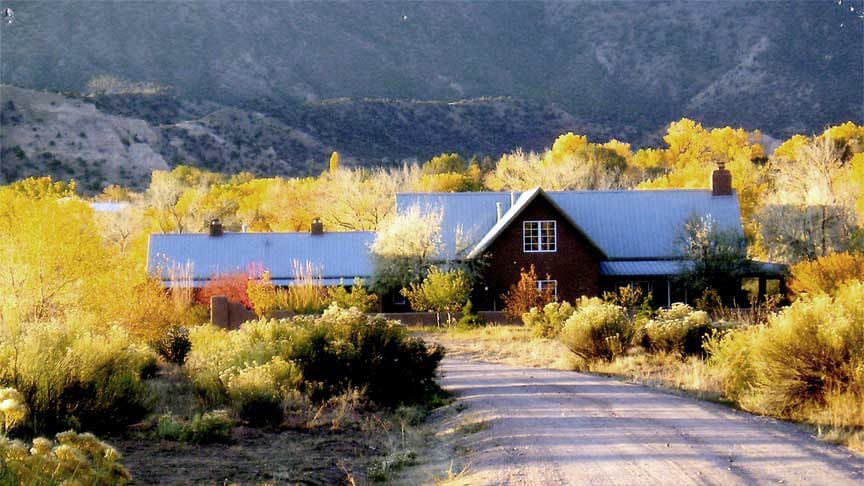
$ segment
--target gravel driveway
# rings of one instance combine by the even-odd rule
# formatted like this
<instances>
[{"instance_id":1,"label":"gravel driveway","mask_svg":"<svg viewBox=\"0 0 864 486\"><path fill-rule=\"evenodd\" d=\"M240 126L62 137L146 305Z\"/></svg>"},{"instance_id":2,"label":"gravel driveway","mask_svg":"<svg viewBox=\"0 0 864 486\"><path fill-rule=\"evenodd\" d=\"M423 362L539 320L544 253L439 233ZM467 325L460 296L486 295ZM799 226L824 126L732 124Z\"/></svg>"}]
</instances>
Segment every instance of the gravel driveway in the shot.
<instances>
[{"instance_id":1,"label":"gravel driveway","mask_svg":"<svg viewBox=\"0 0 864 486\"><path fill-rule=\"evenodd\" d=\"M524 485L588 484L605 485L688 485L692 484L741 485L771 484L830 485L864 485L864 459L844 448L821 443L796 426L771 419L754 416L718 405L601 377L572 372L526 368L446 358L442 364L444 386L457 393L467 408L459 415L463 423L483 423L466 438L470 464L463 484Z\"/></svg>"}]
</instances>

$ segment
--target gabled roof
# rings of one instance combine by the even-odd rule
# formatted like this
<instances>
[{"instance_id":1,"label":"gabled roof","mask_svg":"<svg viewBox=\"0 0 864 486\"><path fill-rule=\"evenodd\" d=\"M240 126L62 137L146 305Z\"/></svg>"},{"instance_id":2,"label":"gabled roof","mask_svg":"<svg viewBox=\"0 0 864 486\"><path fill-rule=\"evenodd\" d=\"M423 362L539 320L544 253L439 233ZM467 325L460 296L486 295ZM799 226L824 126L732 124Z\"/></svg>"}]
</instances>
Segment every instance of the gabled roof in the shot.
<instances>
[{"instance_id":1,"label":"gabled roof","mask_svg":"<svg viewBox=\"0 0 864 486\"><path fill-rule=\"evenodd\" d=\"M304 265L307 261L320 271L325 285L338 284L341 279L348 285L355 277L368 278L373 274L373 269L370 246L374 238L373 232L333 232L320 235L312 235L308 233L227 233L218 237L212 237L207 234L154 234L150 236L147 267L148 272L155 275L160 268L165 269L173 263L183 265L189 262L193 264L194 279L197 286L219 273L245 272L250 263L270 271L271 278L276 285L288 285L293 280L294 262ZM161 276L165 285L171 285L164 270Z\"/></svg>"},{"instance_id":2,"label":"gabled roof","mask_svg":"<svg viewBox=\"0 0 864 486\"><path fill-rule=\"evenodd\" d=\"M539 186L529 191L522 193L516 201L475 246L469 253L466 258L471 259L481 256L486 250L500 235L537 197L541 197L547 200L577 232L581 233L593 248L605 259L606 255L569 217L561 208L544 193Z\"/></svg>"},{"instance_id":3,"label":"gabled roof","mask_svg":"<svg viewBox=\"0 0 864 486\"><path fill-rule=\"evenodd\" d=\"M543 193L611 260L675 259L683 257L679 244L684 224L692 217L711 216L721 229L734 231L743 235L737 195L725 196L713 196L710 190L628 190L624 191L564 191ZM496 225L496 203L501 203L506 210L510 210L511 192L481 192L477 193L409 193L397 194L397 212L416 205L423 209L443 209L442 232L446 247L444 258L454 258L466 255L478 245ZM474 244L462 245L470 250L458 254L455 236L458 232L473 239Z\"/></svg>"}]
</instances>

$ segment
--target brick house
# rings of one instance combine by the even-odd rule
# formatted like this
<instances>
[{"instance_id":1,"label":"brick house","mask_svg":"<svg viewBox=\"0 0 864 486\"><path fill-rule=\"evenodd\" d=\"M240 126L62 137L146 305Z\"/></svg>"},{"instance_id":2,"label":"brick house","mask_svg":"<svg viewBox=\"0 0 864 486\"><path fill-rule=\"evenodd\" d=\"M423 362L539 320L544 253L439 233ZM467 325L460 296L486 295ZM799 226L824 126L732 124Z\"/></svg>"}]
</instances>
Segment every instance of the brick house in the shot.
<instances>
[{"instance_id":1,"label":"brick house","mask_svg":"<svg viewBox=\"0 0 864 486\"><path fill-rule=\"evenodd\" d=\"M597 295L620 286L635 285L653 294L655 304L664 306L693 299L677 281L679 273L692 264L683 256L681 244L685 223L693 218L710 217L719 229L743 235L738 198L732 187L729 172L722 167L714 171L711 190L591 191L543 191L540 187L523 193L484 192L480 193L417 193L397 195L397 210L402 211L415 207L442 212L442 231L446 249L442 260L459 261L482 260L481 281L475 288L474 303L479 309L501 309L502 296L512 284L518 281L522 270L534 265L538 278L538 288L553 287L559 299L572 300L583 295ZM761 296L767 292L769 283L782 294L784 269L777 265L754 262L754 288Z\"/></svg>"}]
</instances>

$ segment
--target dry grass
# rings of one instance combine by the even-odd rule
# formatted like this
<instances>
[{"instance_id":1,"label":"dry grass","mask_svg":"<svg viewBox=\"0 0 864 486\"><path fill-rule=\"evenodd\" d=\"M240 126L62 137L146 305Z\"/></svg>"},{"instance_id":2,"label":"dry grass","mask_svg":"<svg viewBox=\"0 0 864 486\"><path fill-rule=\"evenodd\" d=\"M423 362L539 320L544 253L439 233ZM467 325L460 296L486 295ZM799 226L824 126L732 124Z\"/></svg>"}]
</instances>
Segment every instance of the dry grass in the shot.
<instances>
[{"instance_id":1,"label":"dry grass","mask_svg":"<svg viewBox=\"0 0 864 486\"><path fill-rule=\"evenodd\" d=\"M487 326L468 330L425 328L417 333L425 340L443 345L447 350L448 356L457 356L465 359L532 367L571 370L576 369L576 363L570 352L557 340L533 337L530 329L524 326L491 324Z\"/></svg>"},{"instance_id":2,"label":"dry grass","mask_svg":"<svg viewBox=\"0 0 864 486\"><path fill-rule=\"evenodd\" d=\"M719 401L722 397L722 388L719 376L700 358L691 356L683 359L677 355L664 353L652 354L639 350L620 357L610 362L597 361L587 364L584 369L591 372L622 378L637 383L657 387L684 391L697 398L715 401Z\"/></svg>"}]
</instances>

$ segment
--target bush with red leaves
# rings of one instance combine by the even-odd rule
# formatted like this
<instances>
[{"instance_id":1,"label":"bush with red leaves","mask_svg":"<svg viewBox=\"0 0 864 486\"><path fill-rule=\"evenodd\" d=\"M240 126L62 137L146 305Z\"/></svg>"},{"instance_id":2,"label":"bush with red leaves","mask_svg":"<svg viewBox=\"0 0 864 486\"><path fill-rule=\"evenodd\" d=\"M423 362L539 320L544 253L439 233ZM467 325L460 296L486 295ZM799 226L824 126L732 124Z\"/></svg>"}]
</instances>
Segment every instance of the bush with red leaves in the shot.
<instances>
[{"instance_id":1,"label":"bush with red leaves","mask_svg":"<svg viewBox=\"0 0 864 486\"><path fill-rule=\"evenodd\" d=\"M196 298L199 303L210 306L210 297L220 295L226 296L230 301L241 302L248 310L252 308L250 300L247 293L248 278L247 274L238 272L239 273L223 274L217 275L208 281L203 288L198 291Z\"/></svg>"}]
</instances>

